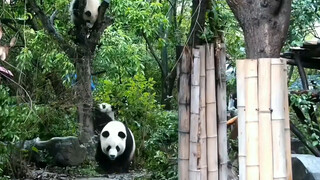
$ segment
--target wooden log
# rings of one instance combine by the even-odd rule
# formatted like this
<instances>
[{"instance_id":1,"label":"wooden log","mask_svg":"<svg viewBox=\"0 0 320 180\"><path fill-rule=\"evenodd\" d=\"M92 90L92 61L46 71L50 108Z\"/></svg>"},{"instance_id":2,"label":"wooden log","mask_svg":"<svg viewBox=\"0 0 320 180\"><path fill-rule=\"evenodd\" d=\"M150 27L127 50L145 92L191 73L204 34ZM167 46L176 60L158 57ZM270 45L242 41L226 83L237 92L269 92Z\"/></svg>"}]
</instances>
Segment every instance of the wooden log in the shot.
<instances>
[{"instance_id":1,"label":"wooden log","mask_svg":"<svg viewBox=\"0 0 320 180\"><path fill-rule=\"evenodd\" d=\"M201 174L201 180L207 180L207 144L206 123L206 74L205 63L206 57L205 46L201 46L199 47L200 53L200 122L199 126L200 128L200 152L199 167Z\"/></svg>"},{"instance_id":2,"label":"wooden log","mask_svg":"<svg viewBox=\"0 0 320 180\"><path fill-rule=\"evenodd\" d=\"M185 46L183 53L181 62L179 66L179 96L178 100L179 104L179 138L178 161L178 174L179 180L189 180L189 170L188 172L189 166L189 146L190 120L190 84L191 58L191 52L189 48Z\"/></svg>"},{"instance_id":3,"label":"wooden log","mask_svg":"<svg viewBox=\"0 0 320 180\"><path fill-rule=\"evenodd\" d=\"M218 150L217 127L217 118L216 99L215 76L215 68L214 49L214 45L209 43L206 47L206 113L207 135L207 147L208 175L208 179L211 180L217 180L219 176L218 175Z\"/></svg>"},{"instance_id":4,"label":"wooden log","mask_svg":"<svg viewBox=\"0 0 320 180\"><path fill-rule=\"evenodd\" d=\"M200 155L199 140L199 123L200 117L199 113L200 109L200 60L199 49L194 48L192 52L193 52L194 57L193 58L193 63L191 63L192 67L191 72L191 117L190 126L193 128L190 128L190 146L189 167L189 177L191 180L195 179L199 179L201 178L200 169L198 169L198 164Z\"/></svg>"},{"instance_id":5,"label":"wooden log","mask_svg":"<svg viewBox=\"0 0 320 180\"><path fill-rule=\"evenodd\" d=\"M227 165L228 161L227 138L227 115L226 88L226 52L225 45L222 41L222 38L221 40L217 42L218 47L216 49L216 54L217 60L215 61L216 65L215 67L217 76L216 77L217 82L216 80L217 106L218 128L218 142L219 170L219 180L227 180L228 174L228 169Z\"/></svg>"},{"instance_id":6,"label":"wooden log","mask_svg":"<svg viewBox=\"0 0 320 180\"><path fill-rule=\"evenodd\" d=\"M271 61L271 98L272 118L272 122L273 144L273 154L274 158L273 161L274 175L273 179L283 179L283 180L287 179L286 164L285 142L284 127L285 116L284 109L285 105L284 104L284 97L283 97L285 89L284 86L284 80L283 61L277 58L273 58Z\"/></svg>"},{"instance_id":7,"label":"wooden log","mask_svg":"<svg viewBox=\"0 0 320 180\"><path fill-rule=\"evenodd\" d=\"M246 138L247 146L246 151L247 157L246 161L247 175L247 180L259 180L259 135L258 110L257 112L258 106L258 94L257 90L258 90L257 67L257 60L251 59L247 61L246 67L247 65L245 80L246 88L245 86L246 91L245 96L246 98L245 103L246 109L245 113L246 123Z\"/></svg>"},{"instance_id":8,"label":"wooden log","mask_svg":"<svg viewBox=\"0 0 320 180\"><path fill-rule=\"evenodd\" d=\"M246 180L246 133L245 112L245 80L246 64L247 60L237 60L236 62L236 66L237 74L236 72L237 84L237 99L238 119L238 149L239 169L239 180Z\"/></svg>"},{"instance_id":9,"label":"wooden log","mask_svg":"<svg viewBox=\"0 0 320 180\"><path fill-rule=\"evenodd\" d=\"M258 61L258 86L259 119L259 148L260 170L260 180L271 180L273 177L273 160L272 137L271 113L271 59L267 58L259 58Z\"/></svg>"},{"instance_id":10,"label":"wooden log","mask_svg":"<svg viewBox=\"0 0 320 180\"><path fill-rule=\"evenodd\" d=\"M285 116L285 120L284 127L285 135L286 153L286 162L287 174L287 178L288 180L292 180L292 171L291 152L291 143L290 126L289 107L288 93L287 70L286 60L282 60L284 61L283 70L284 68L284 78L283 82L284 86L284 102L285 108L284 106Z\"/></svg>"}]
</instances>

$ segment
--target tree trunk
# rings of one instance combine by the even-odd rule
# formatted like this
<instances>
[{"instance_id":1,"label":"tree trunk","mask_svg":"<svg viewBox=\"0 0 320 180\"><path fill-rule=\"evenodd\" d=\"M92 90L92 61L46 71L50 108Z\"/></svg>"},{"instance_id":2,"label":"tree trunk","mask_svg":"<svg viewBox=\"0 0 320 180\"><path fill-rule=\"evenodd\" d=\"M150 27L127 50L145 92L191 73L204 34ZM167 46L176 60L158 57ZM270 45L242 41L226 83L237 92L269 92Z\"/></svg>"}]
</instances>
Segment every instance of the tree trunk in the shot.
<instances>
[{"instance_id":1,"label":"tree trunk","mask_svg":"<svg viewBox=\"0 0 320 180\"><path fill-rule=\"evenodd\" d=\"M197 45L201 45L202 43L201 39L200 37L204 30L205 20L208 3L208 0L193 0L192 3L192 16L188 42L189 46L194 47Z\"/></svg>"},{"instance_id":2,"label":"tree trunk","mask_svg":"<svg viewBox=\"0 0 320 180\"><path fill-rule=\"evenodd\" d=\"M279 58L281 49L285 41L289 25L290 16L291 8L291 0L266 0L260 1L246 0L227 0L227 2L240 24L240 25L244 32L245 41L246 45L246 50L247 58L251 59L260 58Z\"/></svg>"},{"instance_id":3,"label":"tree trunk","mask_svg":"<svg viewBox=\"0 0 320 180\"><path fill-rule=\"evenodd\" d=\"M88 56L84 56L83 58L79 58L76 62L77 83L76 86L77 105L78 111L78 118L79 124L81 128L80 136L79 138L81 142L89 142L87 141L94 135L94 131L91 111L92 113L93 101L91 87L91 63L92 57Z\"/></svg>"}]
</instances>

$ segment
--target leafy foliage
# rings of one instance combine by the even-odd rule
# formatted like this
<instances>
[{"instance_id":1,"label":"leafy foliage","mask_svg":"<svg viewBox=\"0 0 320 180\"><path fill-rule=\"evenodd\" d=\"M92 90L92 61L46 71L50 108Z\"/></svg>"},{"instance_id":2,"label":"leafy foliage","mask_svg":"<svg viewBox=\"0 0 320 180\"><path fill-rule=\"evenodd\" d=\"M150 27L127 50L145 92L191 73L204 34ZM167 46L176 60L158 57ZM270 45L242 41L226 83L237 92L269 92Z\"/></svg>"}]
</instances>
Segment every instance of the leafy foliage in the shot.
<instances>
[{"instance_id":1,"label":"leafy foliage","mask_svg":"<svg viewBox=\"0 0 320 180\"><path fill-rule=\"evenodd\" d=\"M320 131L320 121L315 122L311 120L312 117L310 116L309 111L311 109L317 114L315 115L319 115L318 105L311 101L313 99L312 98L311 94L304 94L300 95L290 95L291 105L296 105L294 106L299 107L306 118L306 119L300 121L296 120L294 121L297 126L300 130L305 136L310 144L311 144L319 149L320 147L320 135L319 137Z\"/></svg>"},{"instance_id":2,"label":"leafy foliage","mask_svg":"<svg viewBox=\"0 0 320 180\"><path fill-rule=\"evenodd\" d=\"M172 112L168 111L169 112L162 112L158 113L157 123L158 125L155 131L151 136L146 142L146 146L148 157L148 168L153 172L152 179L161 179L165 180L169 179L173 180L174 179L178 179L177 174L177 168L178 146L177 140L178 138L178 131L177 133L178 125L178 116L176 112Z\"/></svg>"}]
</instances>

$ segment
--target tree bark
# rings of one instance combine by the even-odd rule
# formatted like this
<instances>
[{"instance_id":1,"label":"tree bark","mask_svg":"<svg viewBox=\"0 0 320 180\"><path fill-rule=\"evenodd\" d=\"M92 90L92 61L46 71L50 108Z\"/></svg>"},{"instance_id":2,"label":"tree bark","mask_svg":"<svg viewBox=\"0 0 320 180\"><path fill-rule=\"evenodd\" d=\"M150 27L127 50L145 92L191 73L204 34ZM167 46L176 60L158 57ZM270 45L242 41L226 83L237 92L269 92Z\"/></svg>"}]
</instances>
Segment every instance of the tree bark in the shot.
<instances>
[{"instance_id":1,"label":"tree bark","mask_svg":"<svg viewBox=\"0 0 320 180\"><path fill-rule=\"evenodd\" d=\"M190 29L189 36L188 35L189 39L188 42L189 46L194 47L202 44L202 41L200 37L204 30L205 20L208 3L210 1L206 0L192 0L192 16Z\"/></svg>"},{"instance_id":2,"label":"tree bark","mask_svg":"<svg viewBox=\"0 0 320 180\"><path fill-rule=\"evenodd\" d=\"M277 58L280 56L280 52L286 38L289 25L290 16L291 8L291 0L263 0L259 1L249 0L227 0L227 2L240 24L240 25L244 32L245 41L246 45L246 50L247 58L251 59L260 58Z\"/></svg>"}]
</instances>

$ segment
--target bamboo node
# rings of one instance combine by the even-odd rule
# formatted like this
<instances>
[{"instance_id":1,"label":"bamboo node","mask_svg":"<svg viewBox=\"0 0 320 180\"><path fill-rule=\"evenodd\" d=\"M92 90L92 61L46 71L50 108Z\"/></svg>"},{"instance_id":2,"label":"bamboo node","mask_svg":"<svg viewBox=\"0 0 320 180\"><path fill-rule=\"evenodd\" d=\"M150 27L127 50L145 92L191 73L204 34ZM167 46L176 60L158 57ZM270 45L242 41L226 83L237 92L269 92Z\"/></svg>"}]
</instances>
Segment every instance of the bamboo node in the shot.
<instances>
[{"instance_id":1,"label":"bamboo node","mask_svg":"<svg viewBox=\"0 0 320 180\"><path fill-rule=\"evenodd\" d=\"M208 170L208 172L217 172L218 170L219 169L216 169L212 170Z\"/></svg>"},{"instance_id":2,"label":"bamboo node","mask_svg":"<svg viewBox=\"0 0 320 180\"><path fill-rule=\"evenodd\" d=\"M178 131L180 133L187 134L191 133L189 131L179 130Z\"/></svg>"},{"instance_id":3,"label":"bamboo node","mask_svg":"<svg viewBox=\"0 0 320 180\"><path fill-rule=\"evenodd\" d=\"M284 121L286 119L282 118L272 118L272 121Z\"/></svg>"},{"instance_id":4,"label":"bamboo node","mask_svg":"<svg viewBox=\"0 0 320 180\"><path fill-rule=\"evenodd\" d=\"M246 79L251 79L258 78L258 76L256 75L254 76L248 76L244 78Z\"/></svg>"},{"instance_id":5,"label":"bamboo node","mask_svg":"<svg viewBox=\"0 0 320 180\"><path fill-rule=\"evenodd\" d=\"M217 138L217 135L213 135L215 136L207 136L208 140L210 138Z\"/></svg>"}]
</instances>

